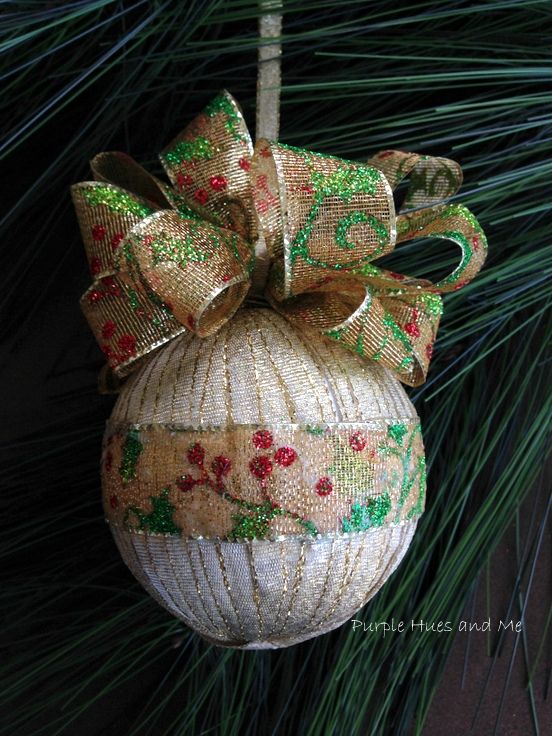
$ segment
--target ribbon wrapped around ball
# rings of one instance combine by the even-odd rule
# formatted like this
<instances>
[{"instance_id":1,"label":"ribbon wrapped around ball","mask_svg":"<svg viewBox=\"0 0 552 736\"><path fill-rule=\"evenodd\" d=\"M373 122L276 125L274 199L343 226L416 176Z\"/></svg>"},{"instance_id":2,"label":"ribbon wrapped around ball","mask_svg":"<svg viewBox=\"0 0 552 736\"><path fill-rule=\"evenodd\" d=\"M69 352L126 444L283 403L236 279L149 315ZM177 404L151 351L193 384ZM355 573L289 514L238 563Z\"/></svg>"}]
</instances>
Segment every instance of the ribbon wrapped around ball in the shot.
<instances>
[{"instance_id":1,"label":"ribbon wrapped around ball","mask_svg":"<svg viewBox=\"0 0 552 736\"><path fill-rule=\"evenodd\" d=\"M476 275L486 258L486 238L477 220L464 205L444 202L456 193L462 181L461 167L452 160L398 151L382 151L362 164L261 139L254 147L239 106L231 95L223 91L160 155L172 187L156 178L122 152L99 153L91 163L95 180L73 185L72 193L94 282L82 297L81 305L111 369L120 377L133 371L142 358L187 329L202 337L213 334L238 310L255 280L274 309L297 325L307 325L349 349L394 371L403 383L414 386L424 383L442 310L442 293L460 288ZM393 251L397 243L424 237L447 239L461 247L461 260L451 274L436 283L391 272L375 265L372 261ZM396 214L392 192L406 176L410 178L402 208Z\"/></svg>"}]
</instances>

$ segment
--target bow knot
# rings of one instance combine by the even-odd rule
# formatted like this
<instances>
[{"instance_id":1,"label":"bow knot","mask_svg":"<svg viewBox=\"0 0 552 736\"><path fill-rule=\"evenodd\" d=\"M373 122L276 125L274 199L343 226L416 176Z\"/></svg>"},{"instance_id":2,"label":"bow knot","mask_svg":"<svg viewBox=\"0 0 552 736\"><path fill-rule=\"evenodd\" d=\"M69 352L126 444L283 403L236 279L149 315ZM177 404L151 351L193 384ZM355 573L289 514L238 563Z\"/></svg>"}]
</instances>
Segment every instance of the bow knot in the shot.
<instances>
[{"instance_id":1,"label":"bow knot","mask_svg":"<svg viewBox=\"0 0 552 736\"><path fill-rule=\"evenodd\" d=\"M419 386L425 379L442 310L441 293L462 287L476 275L485 260L486 238L475 217L463 205L443 203L457 192L462 178L460 166L451 160L397 151L383 151L363 164L263 140L253 145L238 104L227 92L218 96L160 155L172 187L153 176L123 153L101 153L92 160L93 181L73 185L72 192L94 282L82 298L82 307L111 368L121 377L134 369L141 358L188 329L203 337L216 332L236 311L249 293L259 261L259 242L266 248L269 264L264 290L271 305L291 322L308 326L344 346L395 371L402 382ZM374 264L374 260L392 252L397 242L429 237L453 240L461 249L461 260L451 274L437 283L394 273ZM392 192L407 175L410 181L401 210L396 214Z\"/></svg>"}]
</instances>

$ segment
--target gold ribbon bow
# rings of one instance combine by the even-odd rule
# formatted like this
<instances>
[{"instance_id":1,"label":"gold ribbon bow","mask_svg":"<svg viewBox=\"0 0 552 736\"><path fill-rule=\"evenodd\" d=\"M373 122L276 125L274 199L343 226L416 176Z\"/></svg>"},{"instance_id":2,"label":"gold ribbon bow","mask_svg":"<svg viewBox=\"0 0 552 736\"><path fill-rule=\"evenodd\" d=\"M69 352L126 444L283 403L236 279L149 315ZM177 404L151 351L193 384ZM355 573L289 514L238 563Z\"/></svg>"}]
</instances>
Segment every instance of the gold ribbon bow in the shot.
<instances>
[{"instance_id":1,"label":"gold ribbon bow","mask_svg":"<svg viewBox=\"0 0 552 736\"><path fill-rule=\"evenodd\" d=\"M308 325L342 345L393 370L405 384L418 385L424 382L442 310L441 293L463 287L480 270L486 255L486 237L474 216L463 205L442 203L456 193L463 177L459 165L450 160L397 151L382 151L364 165L264 140L253 145L238 104L224 91L160 155L173 188L161 182L123 153L100 153L91 163L95 181L74 184L72 193L94 281L81 300L83 310L111 368L121 377L133 370L138 360L187 329L204 337L218 330L242 304L256 275L262 272L262 253L267 253L265 294L273 307L291 321ZM374 265L373 260L391 252L398 242L429 236L451 240L460 246L462 259L450 275L436 283L391 272ZM411 177L402 208L396 216L392 191L407 176Z\"/></svg>"}]
</instances>

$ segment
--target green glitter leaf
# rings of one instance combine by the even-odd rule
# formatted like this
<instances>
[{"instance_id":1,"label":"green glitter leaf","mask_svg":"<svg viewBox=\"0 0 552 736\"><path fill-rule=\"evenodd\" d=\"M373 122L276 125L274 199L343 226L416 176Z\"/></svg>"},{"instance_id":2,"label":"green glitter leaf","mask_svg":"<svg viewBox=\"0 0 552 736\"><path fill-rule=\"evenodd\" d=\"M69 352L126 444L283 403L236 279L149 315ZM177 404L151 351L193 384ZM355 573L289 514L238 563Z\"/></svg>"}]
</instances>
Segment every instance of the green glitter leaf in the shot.
<instances>
[{"instance_id":1,"label":"green glitter leaf","mask_svg":"<svg viewBox=\"0 0 552 736\"><path fill-rule=\"evenodd\" d=\"M201 160L209 160L213 156L215 152L211 143L205 137L198 136L190 140L182 140L177 143L173 149L164 153L162 158L171 166L176 166L186 161Z\"/></svg>"},{"instance_id":2,"label":"green glitter leaf","mask_svg":"<svg viewBox=\"0 0 552 736\"><path fill-rule=\"evenodd\" d=\"M154 209L144 204L128 193L108 185L96 184L91 186L82 187L81 190L86 201L93 206L103 205L109 208L110 210L124 214L129 213L141 217L145 217L153 213Z\"/></svg>"},{"instance_id":3,"label":"green glitter leaf","mask_svg":"<svg viewBox=\"0 0 552 736\"><path fill-rule=\"evenodd\" d=\"M298 520L298 523L310 534L314 536L318 535L318 531L314 523L308 520Z\"/></svg>"},{"instance_id":4,"label":"green glitter leaf","mask_svg":"<svg viewBox=\"0 0 552 736\"><path fill-rule=\"evenodd\" d=\"M180 268L185 269L189 263L203 263L209 260L213 253L224 247L231 251L238 262L242 262L238 247L238 234L226 232L212 224L207 232L204 226L200 229L195 221L187 221L187 227L188 233L181 238L169 237L163 234L154 237L148 246L152 256L152 262L154 266L170 262L176 263ZM123 251L129 263L134 257L132 247L129 243L129 248Z\"/></svg>"},{"instance_id":5,"label":"green glitter leaf","mask_svg":"<svg viewBox=\"0 0 552 736\"><path fill-rule=\"evenodd\" d=\"M376 277L382 275L382 269L379 268L370 263L366 263L354 270L354 273L357 274L368 277Z\"/></svg>"},{"instance_id":6,"label":"green glitter leaf","mask_svg":"<svg viewBox=\"0 0 552 736\"><path fill-rule=\"evenodd\" d=\"M417 297L417 302L421 303L424 311L434 317L440 317L443 312L443 302L442 297L438 294L429 292L425 292Z\"/></svg>"},{"instance_id":7,"label":"green glitter leaf","mask_svg":"<svg viewBox=\"0 0 552 736\"><path fill-rule=\"evenodd\" d=\"M139 457L143 450L143 445L139 437L139 430L128 430L122 449L122 457L119 469L119 473L124 483L127 483L135 477L137 465Z\"/></svg>"},{"instance_id":8,"label":"green glitter leaf","mask_svg":"<svg viewBox=\"0 0 552 736\"><path fill-rule=\"evenodd\" d=\"M256 513L247 515L243 514L236 514L232 515L232 520L236 523L228 536L231 540L235 541L239 540L257 538L261 539L265 538L270 528L270 522L275 515L269 502L258 506Z\"/></svg>"},{"instance_id":9,"label":"green glitter leaf","mask_svg":"<svg viewBox=\"0 0 552 736\"><path fill-rule=\"evenodd\" d=\"M318 533L316 526L309 520L303 519L281 507L274 505L269 501L258 504L247 503L226 494L224 496L237 505L250 510L249 514L237 513L231 516L235 524L228 536L233 541L241 539L265 539L270 530L270 523L276 516L286 516L290 517L306 530L310 534L314 536Z\"/></svg>"},{"instance_id":10,"label":"green glitter leaf","mask_svg":"<svg viewBox=\"0 0 552 736\"><path fill-rule=\"evenodd\" d=\"M398 424L389 425L387 431L388 436L394 439L397 444L402 446L404 437L408 430L405 424L400 423Z\"/></svg>"},{"instance_id":11,"label":"green glitter leaf","mask_svg":"<svg viewBox=\"0 0 552 736\"><path fill-rule=\"evenodd\" d=\"M138 507L134 506L130 506L127 510L125 516L125 525L130 529L134 528L143 531L154 533L163 534L180 535L181 531L172 518L176 508L168 499L170 489L166 488L161 491L160 496L151 496L152 511L148 514ZM132 528L131 521L131 516L134 516L137 520L136 526Z\"/></svg>"},{"instance_id":12,"label":"green glitter leaf","mask_svg":"<svg viewBox=\"0 0 552 736\"><path fill-rule=\"evenodd\" d=\"M369 500L366 504L354 503L351 507L351 513L349 517L344 517L342 521L342 528L343 532L357 532L364 531L372 527L378 527L383 525L385 519L391 508L391 496L386 492L380 496Z\"/></svg>"},{"instance_id":13,"label":"green glitter leaf","mask_svg":"<svg viewBox=\"0 0 552 736\"><path fill-rule=\"evenodd\" d=\"M324 435L325 431L326 430L322 427L312 425L308 425L305 427L305 431L312 435L316 436L320 436Z\"/></svg>"},{"instance_id":14,"label":"green glitter leaf","mask_svg":"<svg viewBox=\"0 0 552 736\"><path fill-rule=\"evenodd\" d=\"M226 123L226 130L237 140L244 140L245 136L240 131L240 116L235 106L226 94L220 94L212 102L208 104L204 111L210 118L220 113L224 114L227 118Z\"/></svg>"}]
</instances>

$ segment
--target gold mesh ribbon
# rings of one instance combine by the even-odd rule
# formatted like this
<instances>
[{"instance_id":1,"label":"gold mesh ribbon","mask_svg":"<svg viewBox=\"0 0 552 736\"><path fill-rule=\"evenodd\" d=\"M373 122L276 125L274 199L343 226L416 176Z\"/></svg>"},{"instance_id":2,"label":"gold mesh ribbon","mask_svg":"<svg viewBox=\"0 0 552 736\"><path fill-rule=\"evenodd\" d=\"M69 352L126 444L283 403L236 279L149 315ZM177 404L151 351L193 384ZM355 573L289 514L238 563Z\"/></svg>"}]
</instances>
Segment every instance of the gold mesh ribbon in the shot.
<instances>
[{"instance_id":1,"label":"gold mesh ribbon","mask_svg":"<svg viewBox=\"0 0 552 736\"><path fill-rule=\"evenodd\" d=\"M73 185L72 193L94 282L82 298L82 307L110 367L119 377L133 371L140 359L187 329L202 337L215 333L236 311L250 290L257 238L264 238L271 262L265 293L272 306L289 320L316 328L325 336L395 371L399 379L410 386L424 382L442 310L441 293L462 287L478 273L486 256L486 237L474 216L463 205L443 203L457 192L462 179L461 168L452 160L396 151L384 151L361 164L260 139L254 148L238 104L224 91L161 153L161 161L173 186L166 185L121 152L101 153L92 160L94 180ZM449 240L461 247L461 260L451 274L437 283L390 272L375 265L372 261L393 251L396 243L426 236ZM392 192L406 177L410 177L402 208L396 215Z\"/></svg>"}]
</instances>

